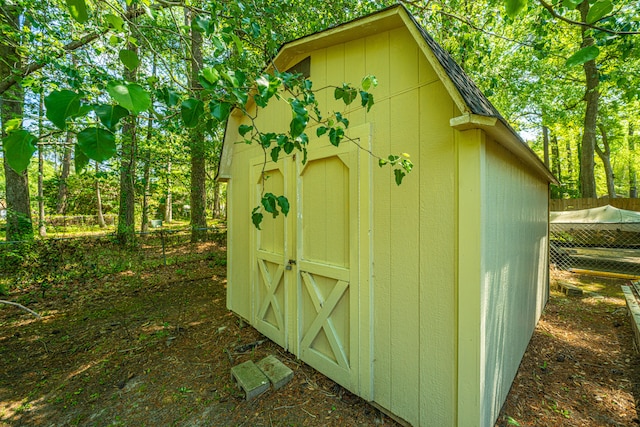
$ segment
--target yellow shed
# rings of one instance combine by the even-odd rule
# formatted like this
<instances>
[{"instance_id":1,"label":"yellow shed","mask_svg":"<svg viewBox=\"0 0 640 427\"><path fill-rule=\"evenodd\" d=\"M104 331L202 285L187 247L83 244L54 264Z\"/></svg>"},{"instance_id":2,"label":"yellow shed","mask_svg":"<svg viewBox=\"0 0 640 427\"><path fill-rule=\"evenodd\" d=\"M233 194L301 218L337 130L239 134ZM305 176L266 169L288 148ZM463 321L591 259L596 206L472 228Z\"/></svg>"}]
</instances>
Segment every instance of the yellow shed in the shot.
<instances>
[{"instance_id":1,"label":"yellow shed","mask_svg":"<svg viewBox=\"0 0 640 427\"><path fill-rule=\"evenodd\" d=\"M379 85L373 92L377 101L369 112L352 103L345 114L351 124L347 132L362 148L345 140L337 149L324 139L311 140L306 165L293 155L263 165L265 157L260 147L243 144L237 128L249 120L237 113L230 117L227 128L218 178L228 182L228 307L276 343L349 390L414 426L492 426L506 397L525 350L548 297L548 188L553 176L452 59L416 22L405 7L395 6L363 18L284 44L273 62L281 71L305 62L315 87L359 81L364 75L376 75ZM259 204L264 176L265 191L286 195L291 205L288 217L265 218L260 232L251 223L251 209ZM366 149L381 155L407 152L416 166L398 187L389 168L379 168ZM287 130L292 116L285 105L273 102L255 119L265 128ZM344 109L329 90L317 94L323 112Z\"/></svg>"}]
</instances>

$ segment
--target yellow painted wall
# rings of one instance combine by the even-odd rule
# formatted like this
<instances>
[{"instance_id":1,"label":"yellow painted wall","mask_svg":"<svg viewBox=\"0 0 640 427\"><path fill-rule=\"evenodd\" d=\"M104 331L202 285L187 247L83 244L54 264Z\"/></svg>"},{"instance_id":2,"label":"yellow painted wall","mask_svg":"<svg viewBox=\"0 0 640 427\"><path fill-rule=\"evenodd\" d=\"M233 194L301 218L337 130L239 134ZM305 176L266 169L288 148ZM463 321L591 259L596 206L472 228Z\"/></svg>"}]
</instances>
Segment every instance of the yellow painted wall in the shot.
<instances>
[{"instance_id":1,"label":"yellow painted wall","mask_svg":"<svg viewBox=\"0 0 640 427\"><path fill-rule=\"evenodd\" d=\"M365 292L361 290L359 306L361 328L359 369L361 394L415 426L470 426L494 416L496 404L490 400L503 398L529 336L518 336L514 329L503 332L505 318L491 314L491 307L499 304L505 316L519 314L517 324L529 333L538 317L547 294L536 288L536 281L546 279L543 262L530 267L523 257L543 256L542 211L546 214L546 185L525 172L521 164L479 130L457 131L450 126L449 120L461 114L456 104L403 21L398 19L393 26L386 22L384 30L316 50L289 55L283 70L310 55L311 77L315 88L345 82L357 84L366 73L376 75L380 85L372 91L377 102L368 114L355 102L345 110L352 129L365 124L370 130L370 148L377 155L409 153L416 167L398 188L389 167L379 168L376 160L361 151L361 179L368 181L359 203L370 202L370 211L361 210L358 224L364 230L359 245L359 277ZM229 266L228 307L249 320L256 309L250 281L251 254L254 246L250 213L254 205L246 195L251 181L250 164L262 154L259 148L236 143L230 170L229 205ZM258 123L262 126L287 128L292 115L281 105L260 112ZM346 108L334 99L332 88L317 95L322 113ZM226 145L237 141L238 116L229 122ZM512 312L520 300L536 308ZM533 237L541 245L533 249L523 249ZM492 354L488 347L506 344L508 348ZM504 261L512 268L507 276L500 276ZM292 236L284 236L285 246L295 246ZM506 362L503 370L494 370L488 365ZM290 298L284 304L293 312L296 301ZM525 188L535 195L529 200L521 189ZM507 210L509 197L518 209ZM300 285L287 279L287 289ZM290 319L289 328L297 327L296 319ZM283 227L296 218L285 218ZM508 225L503 231L498 220ZM489 393L482 401L481 390ZM496 243L505 247L495 251Z\"/></svg>"}]
</instances>

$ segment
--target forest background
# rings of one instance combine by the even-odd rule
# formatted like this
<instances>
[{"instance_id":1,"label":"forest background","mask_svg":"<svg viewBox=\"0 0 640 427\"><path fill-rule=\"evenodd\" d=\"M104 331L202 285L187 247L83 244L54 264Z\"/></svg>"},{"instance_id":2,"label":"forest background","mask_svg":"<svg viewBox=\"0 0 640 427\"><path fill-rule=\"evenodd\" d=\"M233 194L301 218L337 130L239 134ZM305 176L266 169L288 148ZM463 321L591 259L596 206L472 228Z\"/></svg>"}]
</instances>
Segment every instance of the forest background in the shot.
<instances>
[{"instance_id":1,"label":"forest background","mask_svg":"<svg viewBox=\"0 0 640 427\"><path fill-rule=\"evenodd\" d=\"M54 215L92 215L100 228L114 215L117 239L125 245L135 242L136 230L146 231L152 218L169 223L180 215L190 221L193 242L203 238L209 219L223 215L225 191L215 180L226 119L233 108L242 109L250 95L261 108L274 98L286 99L292 110L291 128L279 135L267 129L244 128L245 142L260 144L273 159L297 149L306 154L306 127L315 122L337 146L349 124L338 111L327 114L315 103L313 82L283 70L264 71L283 42L330 27L391 5L396 1L255 0L251 1L189 0L2 0L0 7L0 97L3 165L0 175L0 213L4 212L6 241L45 236ZM401 2L468 73L484 93L558 178L560 185L552 188L553 198L637 197L637 182L640 109L640 1L581 0L418 0ZM362 82L335 82L334 95L348 104L358 99L363 108L374 108L375 76L363 76ZM252 213L257 227L265 213L287 212L286 200L271 194ZM393 154L379 162L393 166L398 184L411 169L411 162Z\"/></svg>"}]
</instances>

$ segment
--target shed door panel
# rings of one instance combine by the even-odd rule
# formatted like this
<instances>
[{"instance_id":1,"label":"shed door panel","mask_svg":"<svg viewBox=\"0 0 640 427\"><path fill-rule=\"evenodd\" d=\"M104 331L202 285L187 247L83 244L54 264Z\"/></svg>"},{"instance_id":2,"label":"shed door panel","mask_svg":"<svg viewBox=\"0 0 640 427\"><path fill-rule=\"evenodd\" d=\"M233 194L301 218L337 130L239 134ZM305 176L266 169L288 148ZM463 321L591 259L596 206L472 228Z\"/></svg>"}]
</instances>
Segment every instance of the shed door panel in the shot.
<instances>
[{"instance_id":1,"label":"shed door panel","mask_svg":"<svg viewBox=\"0 0 640 427\"><path fill-rule=\"evenodd\" d=\"M256 247L253 277L254 306L253 313L254 318L253 325L262 333L273 341L286 348L286 323L285 262L286 258L285 249L285 220L282 214L278 217L265 219L261 225L261 230L255 230ZM285 184L285 175L282 164L271 164L263 173L263 164L254 166L253 175L254 188L253 195L254 205L259 206L262 193L262 187L264 184L264 191L279 195L284 194Z\"/></svg>"},{"instance_id":2,"label":"shed door panel","mask_svg":"<svg viewBox=\"0 0 640 427\"><path fill-rule=\"evenodd\" d=\"M298 331L299 357L350 390L357 388L358 334L357 244L358 190L357 150L341 151L333 147L316 150L306 165L300 165L297 185L299 206L297 234L298 248ZM353 144L345 143L341 149L352 148Z\"/></svg>"}]
</instances>

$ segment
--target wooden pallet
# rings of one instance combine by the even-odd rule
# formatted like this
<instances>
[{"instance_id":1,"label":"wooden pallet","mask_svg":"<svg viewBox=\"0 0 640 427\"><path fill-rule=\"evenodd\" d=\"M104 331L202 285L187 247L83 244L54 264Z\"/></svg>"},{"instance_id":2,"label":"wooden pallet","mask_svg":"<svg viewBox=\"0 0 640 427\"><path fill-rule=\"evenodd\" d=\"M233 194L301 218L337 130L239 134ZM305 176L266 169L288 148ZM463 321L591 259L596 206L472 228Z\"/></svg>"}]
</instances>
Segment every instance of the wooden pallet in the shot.
<instances>
[{"instance_id":1,"label":"wooden pallet","mask_svg":"<svg viewBox=\"0 0 640 427\"><path fill-rule=\"evenodd\" d=\"M632 282L631 285L620 285L625 296L626 303L629 310L629 318L634 334L634 345L636 352L640 352L640 306L638 303L637 295L640 295L640 281Z\"/></svg>"}]
</instances>

